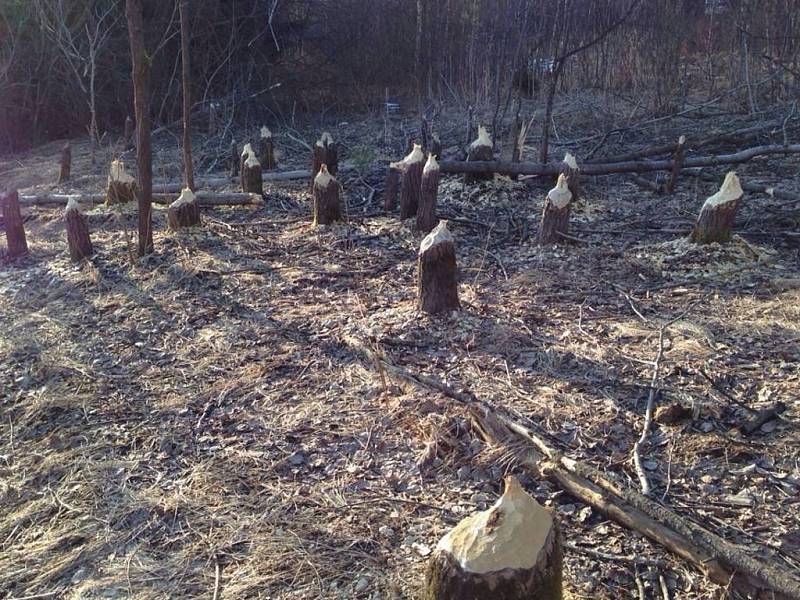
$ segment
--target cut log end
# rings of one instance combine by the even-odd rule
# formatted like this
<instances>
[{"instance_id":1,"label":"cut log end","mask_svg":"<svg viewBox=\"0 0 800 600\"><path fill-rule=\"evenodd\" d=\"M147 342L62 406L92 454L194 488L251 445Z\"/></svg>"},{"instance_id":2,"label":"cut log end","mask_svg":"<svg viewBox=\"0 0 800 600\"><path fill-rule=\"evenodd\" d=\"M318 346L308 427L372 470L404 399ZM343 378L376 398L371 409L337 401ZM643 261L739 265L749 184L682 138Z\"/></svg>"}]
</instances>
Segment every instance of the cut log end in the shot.
<instances>
[{"instance_id":1,"label":"cut log end","mask_svg":"<svg viewBox=\"0 0 800 600\"><path fill-rule=\"evenodd\" d=\"M730 241L737 211L743 195L743 191L739 179L734 172L729 172L726 176L720 190L705 201L689 239L696 243L724 243Z\"/></svg>"},{"instance_id":2,"label":"cut log end","mask_svg":"<svg viewBox=\"0 0 800 600\"><path fill-rule=\"evenodd\" d=\"M195 194L187 188L182 191L180 195L168 208L168 224L171 229L176 230L183 228L197 226L201 224L199 207L197 203Z\"/></svg>"},{"instance_id":3,"label":"cut log end","mask_svg":"<svg viewBox=\"0 0 800 600\"><path fill-rule=\"evenodd\" d=\"M326 165L322 164L320 171L314 179L313 190L313 226L326 225L342 220L341 205L339 193L339 185L335 178L331 176Z\"/></svg>"},{"instance_id":4,"label":"cut log end","mask_svg":"<svg viewBox=\"0 0 800 600\"><path fill-rule=\"evenodd\" d=\"M447 227L447 221L441 221L423 240L420 247L418 259L418 301L420 310L430 314L444 313L456 310L460 307L457 286L457 268L454 239Z\"/></svg>"},{"instance_id":5,"label":"cut log end","mask_svg":"<svg viewBox=\"0 0 800 600\"><path fill-rule=\"evenodd\" d=\"M550 512L539 505L519 484L514 477L509 477L502 497L489 509L466 518L441 539L429 564L426 580L426 600L488 600L498 598L506 600L520 600L534 598L541 600L559 600L563 599L562 584L562 551L559 529Z\"/></svg>"},{"instance_id":6,"label":"cut log end","mask_svg":"<svg viewBox=\"0 0 800 600\"><path fill-rule=\"evenodd\" d=\"M94 250L90 237L87 220L81 211L76 196L71 196L65 209L65 218L69 253L72 260L78 262L88 258L94 254Z\"/></svg>"}]
</instances>

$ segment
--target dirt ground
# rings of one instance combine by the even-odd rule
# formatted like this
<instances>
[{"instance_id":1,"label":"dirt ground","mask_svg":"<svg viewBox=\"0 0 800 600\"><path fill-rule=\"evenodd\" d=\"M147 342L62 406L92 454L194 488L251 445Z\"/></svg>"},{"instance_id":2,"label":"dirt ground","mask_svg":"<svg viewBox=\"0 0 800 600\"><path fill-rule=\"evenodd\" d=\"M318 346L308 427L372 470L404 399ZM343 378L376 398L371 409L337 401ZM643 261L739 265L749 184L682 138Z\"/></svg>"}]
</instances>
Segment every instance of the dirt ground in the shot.
<instances>
[{"instance_id":1,"label":"dirt ground","mask_svg":"<svg viewBox=\"0 0 800 600\"><path fill-rule=\"evenodd\" d=\"M594 599L662 597L662 581L672 599L724 598L727 592L644 538L622 528L478 441L463 407L439 394L387 380L344 341L356 337L413 373L427 374L525 415L560 450L639 487L630 452L641 431L660 323L683 315L667 329L659 405L689 408L675 423L655 423L642 457L657 499L776 566L800 570L800 245L798 204L746 193L731 244L698 247L685 239L704 198L714 192L725 171L713 170L717 183L684 176L672 198L642 190L626 176L587 178L571 223L577 242L543 249L534 242L544 195L552 180L502 178L467 187L455 175L442 178L439 210L456 238L462 310L447 317L429 318L416 311L416 256L421 238L412 224L381 213L382 168L369 166L395 150L372 151L381 123L333 125L351 170L341 178L350 222L312 230L306 181L267 184L265 206L203 210L203 228L179 234L167 230L164 208L155 208L155 256L131 261L136 210L86 207L97 256L82 266L69 262L60 208L25 208L30 255L0 268L0 598L420 598L427 557L443 534L463 517L494 502L506 473L515 473L538 501L556 511L566 543L564 574L568 597ZM54 190L60 142L0 161L0 179L27 191ZM800 192L798 159L770 159L741 166L741 178ZM75 141L74 189L102 191L106 153L92 172L85 141ZM177 142L169 135L157 139L156 178L178 180ZM276 129L280 168L307 166L308 150ZM201 172L221 173L221 144L200 140ZM787 411L747 437L738 429L779 400ZM624 143L633 147L677 138L666 129L646 130Z\"/></svg>"}]
</instances>

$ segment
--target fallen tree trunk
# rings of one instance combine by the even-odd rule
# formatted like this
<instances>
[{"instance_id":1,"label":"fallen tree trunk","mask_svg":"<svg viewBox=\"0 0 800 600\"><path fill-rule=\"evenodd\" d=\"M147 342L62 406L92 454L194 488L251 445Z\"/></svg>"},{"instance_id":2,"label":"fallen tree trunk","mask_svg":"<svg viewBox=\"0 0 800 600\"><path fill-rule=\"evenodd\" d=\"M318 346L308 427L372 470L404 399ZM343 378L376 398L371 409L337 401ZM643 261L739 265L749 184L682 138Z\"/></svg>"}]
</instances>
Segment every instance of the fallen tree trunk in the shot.
<instances>
[{"instance_id":1,"label":"fallen tree trunk","mask_svg":"<svg viewBox=\"0 0 800 600\"><path fill-rule=\"evenodd\" d=\"M478 161L472 162L447 161L440 163L442 173L495 173L505 175L559 175L563 163L519 163ZM758 146L731 154L711 156L686 158L683 162L683 168L719 166L742 163L760 156L800 154L800 144ZM604 175L620 173L637 173L659 171L673 171L674 160L662 160L656 161L638 160L625 162L584 164L581 169L582 175Z\"/></svg>"},{"instance_id":2,"label":"fallen tree trunk","mask_svg":"<svg viewBox=\"0 0 800 600\"><path fill-rule=\"evenodd\" d=\"M103 204L106 197L104 193L88 193L86 194L47 194L20 196L19 200L20 206L66 206L70 199L83 204ZM263 200L259 194L251 193L213 193L200 191L195 194L198 205L203 206L223 206L256 205L262 204ZM175 200L171 194L159 193L154 195L153 202L159 204L168 205Z\"/></svg>"},{"instance_id":3,"label":"fallen tree trunk","mask_svg":"<svg viewBox=\"0 0 800 600\"><path fill-rule=\"evenodd\" d=\"M517 420L501 414L489 403L466 393L459 392L430 376L415 374L395 365L375 352L370 345L348 335L343 341L354 351L376 366L385 375L398 381L437 391L467 406L482 436L493 445L501 446L521 463L623 526L637 532L662 545L674 554L690 563L715 583L753 598L764 596L778 600L795 600L800 598L800 578L789 570L752 557L690 519L680 516L666 507L634 491L624 488L596 469L564 456Z\"/></svg>"}]
</instances>

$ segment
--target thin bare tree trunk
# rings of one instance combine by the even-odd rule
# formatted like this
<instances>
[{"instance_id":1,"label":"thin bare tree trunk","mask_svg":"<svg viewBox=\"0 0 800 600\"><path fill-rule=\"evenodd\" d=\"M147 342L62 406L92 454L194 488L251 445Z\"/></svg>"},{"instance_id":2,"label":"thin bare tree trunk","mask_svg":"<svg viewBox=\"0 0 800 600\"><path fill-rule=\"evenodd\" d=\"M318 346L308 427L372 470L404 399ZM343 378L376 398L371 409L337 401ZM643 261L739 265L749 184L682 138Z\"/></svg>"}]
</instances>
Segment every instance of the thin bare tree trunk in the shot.
<instances>
[{"instance_id":1,"label":"thin bare tree trunk","mask_svg":"<svg viewBox=\"0 0 800 600\"><path fill-rule=\"evenodd\" d=\"M183 115L183 153L185 180L186 187L194 191L195 187L191 143L191 86L190 77L191 73L190 60L190 28L188 11L189 0L179 0L179 11L181 35L182 77Z\"/></svg>"},{"instance_id":2,"label":"thin bare tree trunk","mask_svg":"<svg viewBox=\"0 0 800 600\"><path fill-rule=\"evenodd\" d=\"M152 217L152 162L148 80L149 74L149 59L146 55L144 44L144 33L141 0L126 0L126 11L132 62L132 73L137 134L138 192L138 255L144 256L153 252Z\"/></svg>"}]
</instances>

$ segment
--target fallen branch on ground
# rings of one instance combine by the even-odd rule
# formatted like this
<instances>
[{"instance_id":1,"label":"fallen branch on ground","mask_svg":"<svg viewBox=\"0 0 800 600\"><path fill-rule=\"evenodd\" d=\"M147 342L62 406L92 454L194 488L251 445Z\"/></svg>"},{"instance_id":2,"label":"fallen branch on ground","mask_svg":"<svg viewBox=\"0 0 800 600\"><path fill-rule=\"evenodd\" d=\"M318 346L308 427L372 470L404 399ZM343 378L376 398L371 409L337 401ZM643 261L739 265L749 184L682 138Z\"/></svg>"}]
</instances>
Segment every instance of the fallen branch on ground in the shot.
<instances>
[{"instance_id":1,"label":"fallen branch on ground","mask_svg":"<svg viewBox=\"0 0 800 600\"><path fill-rule=\"evenodd\" d=\"M20 206L65 206L71 198L80 204L105 204L106 193L85 193L83 194L47 194L20 196ZM225 206L256 205L264 203L259 194L244 193L226 193L204 192L196 192L197 203L201 206ZM174 195L163 193L154 193L153 202L159 204L167 205L176 199Z\"/></svg>"}]
</instances>

